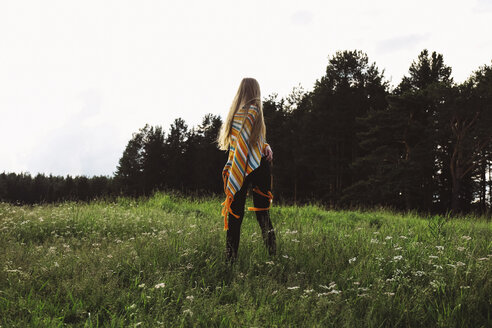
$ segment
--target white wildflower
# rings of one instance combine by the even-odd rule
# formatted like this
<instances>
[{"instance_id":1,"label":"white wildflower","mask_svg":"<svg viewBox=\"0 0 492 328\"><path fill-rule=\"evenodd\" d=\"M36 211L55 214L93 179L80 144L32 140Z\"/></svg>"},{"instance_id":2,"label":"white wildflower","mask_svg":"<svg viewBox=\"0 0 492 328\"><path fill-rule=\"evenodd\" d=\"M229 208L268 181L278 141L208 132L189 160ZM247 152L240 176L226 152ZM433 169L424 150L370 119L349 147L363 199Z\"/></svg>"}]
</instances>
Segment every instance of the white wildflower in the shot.
<instances>
[{"instance_id":1,"label":"white wildflower","mask_svg":"<svg viewBox=\"0 0 492 328\"><path fill-rule=\"evenodd\" d=\"M373 239L373 237L370 241L370 243L378 243L380 242L376 239Z\"/></svg>"},{"instance_id":2,"label":"white wildflower","mask_svg":"<svg viewBox=\"0 0 492 328\"><path fill-rule=\"evenodd\" d=\"M429 258L433 259L437 259L440 257L433 255L429 255Z\"/></svg>"},{"instance_id":3,"label":"white wildflower","mask_svg":"<svg viewBox=\"0 0 492 328\"><path fill-rule=\"evenodd\" d=\"M385 239L387 240L391 240L392 238L392 236L386 236Z\"/></svg>"},{"instance_id":4,"label":"white wildflower","mask_svg":"<svg viewBox=\"0 0 492 328\"><path fill-rule=\"evenodd\" d=\"M444 250L444 246L434 246L436 247L438 251L443 251Z\"/></svg>"},{"instance_id":5,"label":"white wildflower","mask_svg":"<svg viewBox=\"0 0 492 328\"><path fill-rule=\"evenodd\" d=\"M402 235L398 237L402 239L406 239L409 238L403 235Z\"/></svg>"},{"instance_id":6,"label":"white wildflower","mask_svg":"<svg viewBox=\"0 0 492 328\"><path fill-rule=\"evenodd\" d=\"M139 284L138 287L140 288L144 288L145 287L145 283L141 283L143 284Z\"/></svg>"},{"instance_id":7,"label":"white wildflower","mask_svg":"<svg viewBox=\"0 0 492 328\"><path fill-rule=\"evenodd\" d=\"M184 315L189 314L191 317L193 315L193 311L192 313L191 309L187 309L183 311L183 314L186 314Z\"/></svg>"},{"instance_id":8,"label":"white wildflower","mask_svg":"<svg viewBox=\"0 0 492 328\"><path fill-rule=\"evenodd\" d=\"M465 235L461 237L463 238L461 239L469 240L473 239L469 236Z\"/></svg>"},{"instance_id":9,"label":"white wildflower","mask_svg":"<svg viewBox=\"0 0 492 328\"><path fill-rule=\"evenodd\" d=\"M306 293L311 293L315 290L311 289L307 289L303 291Z\"/></svg>"},{"instance_id":10,"label":"white wildflower","mask_svg":"<svg viewBox=\"0 0 492 328\"><path fill-rule=\"evenodd\" d=\"M160 288L164 288L165 287L165 283L160 283L158 284L157 284L153 287L157 289Z\"/></svg>"},{"instance_id":11,"label":"white wildflower","mask_svg":"<svg viewBox=\"0 0 492 328\"><path fill-rule=\"evenodd\" d=\"M387 294L389 296L393 296L396 294L393 292L385 292L385 294Z\"/></svg>"},{"instance_id":12,"label":"white wildflower","mask_svg":"<svg viewBox=\"0 0 492 328\"><path fill-rule=\"evenodd\" d=\"M329 291L331 292L318 293L317 295L318 297L323 296L329 295L332 294L340 294L341 292L342 291L334 290Z\"/></svg>"},{"instance_id":13,"label":"white wildflower","mask_svg":"<svg viewBox=\"0 0 492 328\"><path fill-rule=\"evenodd\" d=\"M188 300L193 301L194 300L194 296L192 295L190 295L185 298Z\"/></svg>"},{"instance_id":14,"label":"white wildflower","mask_svg":"<svg viewBox=\"0 0 492 328\"><path fill-rule=\"evenodd\" d=\"M402 259L402 256L401 255L397 255L396 257L395 255L393 259L397 261Z\"/></svg>"},{"instance_id":15,"label":"white wildflower","mask_svg":"<svg viewBox=\"0 0 492 328\"><path fill-rule=\"evenodd\" d=\"M348 260L349 264L356 261L356 257L354 257Z\"/></svg>"},{"instance_id":16,"label":"white wildflower","mask_svg":"<svg viewBox=\"0 0 492 328\"><path fill-rule=\"evenodd\" d=\"M287 287L288 290L294 290L300 288L299 286L295 286L291 287Z\"/></svg>"},{"instance_id":17,"label":"white wildflower","mask_svg":"<svg viewBox=\"0 0 492 328\"><path fill-rule=\"evenodd\" d=\"M329 286L319 284L321 285L318 285L322 288L330 290L331 289L332 289L336 287L336 283L334 282L330 282Z\"/></svg>"},{"instance_id":18,"label":"white wildflower","mask_svg":"<svg viewBox=\"0 0 492 328\"><path fill-rule=\"evenodd\" d=\"M464 251L465 249L465 247L457 247L456 249L459 251Z\"/></svg>"},{"instance_id":19,"label":"white wildflower","mask_svg":"<svg viewBox=\"0 0 492 328\"><path fill-rule=\"evenodd\" d=\"M430 283L430 285L434 288L438 288L442 285L445 284L436 280L432 280Z\"/></svg>"},{"instance_id":20,"label":"white wildflower","mask_svg":"<svg viewBox=\"0 0 492 328\"><path fill-rule=\"evenodd\" d=\"M459 261L455 264L458 266L465 266L465 263L464 263L460 261Z\"/></svg>"}]
</instances>

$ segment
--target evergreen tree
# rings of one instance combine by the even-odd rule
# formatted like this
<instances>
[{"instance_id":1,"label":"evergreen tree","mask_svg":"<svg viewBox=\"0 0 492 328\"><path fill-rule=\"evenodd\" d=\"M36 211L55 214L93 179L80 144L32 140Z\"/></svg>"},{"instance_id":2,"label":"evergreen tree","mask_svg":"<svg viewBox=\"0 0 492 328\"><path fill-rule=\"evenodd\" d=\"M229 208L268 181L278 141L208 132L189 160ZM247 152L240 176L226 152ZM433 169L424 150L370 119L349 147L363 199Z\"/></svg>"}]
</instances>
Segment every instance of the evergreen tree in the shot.
<instances>
[{"instance_id":1,"label":"evergreen tree","mask_svg":"<svg viewBox=\"0 0 492 328\"><path fill-rule=\"evenodd\" d=\"M128 143L119 162L119 164L115 173L115 179L120 191L127 195L131 195L135 196L140 195L144 192L143 183L143 158L144 136L150 127L147 123L144 128L139 130L139 132L132 134L132 138Z\"/></svg>"},{"instance_id":2,"label":"evergreen tree","mask_svg":"<svg viewBox=\"0 0 492 328\"><path fill-rule=\"evenodd\" d=\"M388 107L372 111L358 121L364 126L359 135L361 139L361 146L368 153L357 161L356 168L368 178L361 180L348 191L352 192L358 188L366 194L375 188L379 192L360 197L371 204L381 204L393 206L402 209L411 209L430 210L435 209L438 193L437 178L439 171L436 165L438 154L440 123L438 119L439 102L443 99L434 91L448 88L452 85L451 68L445 66L441 55L434 52L429 56L428 51L424 49L410 67L409 76L405 76L399 86L387 97Z\"/></svg>"},{"instance_id":3,"label":"evergreen tree","mask_svg":"<svg viewBox=\"0 0 492 328\"><path fill-rule=\"evenodd\" d=\"M383 80L384 71L380 73L375 63L370 64L367 55L360 51L345 51L339 52L329 60L325 76L316 81L313 91L305 102L310 106L304 110L301 135L305 141L300 155L305 163L309 163L315 179L312 183L315 198L335 205L341 200L343 190L355 182L354 176L359 173L351 169L351 165L358 157L363 155L357 135L359 128L356 124L356 117L365 116L370 109L380 109L387 105L385 99L388 83Z\"/></svg>"},{"instance_id":4,"label":"evergreen tree","mask_svg":"<svg viewBox=\"0 0 492 328\"><path fill-rule=\"evenodd\" d=\"M453 88L445 95L447 100L439 118L443 122L442 137L446 142L442 142L442 162L448 165L443 165L448 171L444 172L448 178L448 192L450 200L446 205L455 213L468 212L471 204L477 197L481 201L482 211L485 210L487 162L489 158L492 141L492 86L492 67L484 65L475 71L469 79L460 85Z\"/></svg>"},{"instance_id":5,"label":"evergreen tree","mask_svg":"<svg viewBox=\"0 0 492 328\"><path fill-rule=\"evenodd\" d=\"M161 126L154 127L152 125L150 128L144 129L144 133L142 141L142 164L143 182L144 194L149 195L156 190L159 190L163 188L165 180L166 161L165 154L165 136Z\"/></svg>"},{"instance_id":6,"label":"evergreen tree","mask_svg":"<svg viewBox=\"0 0 492 328\"><path fill-rule=\"evenodd\" d=\"M222 121L220 117L212 114L206 114L198 128L198 134L200 137L200 151L198 164L199 180L198 187L203 190L207 190L216 193L223 193L222 170L227 160L227 152L224 152L218 149L216 142L217 137L220 131Z\"/></svg>"},{"instance_id":7,"label":"evergreen tree","mask_svg":"<svg viewBox=\"0 0 492 328\"><path fill-rule=\"evenodd\" d=\"M165 176L165 182L166 186L175 189L184 190L186 185L185 186L184 178L189 168L192 163L186 163L184 156L186 149L186 142L188 134L188 128L185 122L182 118L177 118L171 125L170 131L166 140L166 163L167 161Z\"/></svg>"},{"instance_id":8,"label":"evergreen tree","mask_svg":"<svg viewBox=\"0 0 492 328\"><path fill-rule=\"evenodd\" d=\"M273 191L277 200L284 200L291 199L295 202L304 200L309 197L312 190L312 184L314 180L314 175L308 163L303 159L302 154L306 141L310 137L302 132L308 132L309 128L303 129L302 120L306 112L305 110L310 99L309 94L300 86L293 88L292 92L285 98L278 99L278 95L274 94L270 95L264 100L263 105L265 120L267 128L267 141L271 146L274 153L274 157L272 168Z\"/></svg>"}]
</instances>

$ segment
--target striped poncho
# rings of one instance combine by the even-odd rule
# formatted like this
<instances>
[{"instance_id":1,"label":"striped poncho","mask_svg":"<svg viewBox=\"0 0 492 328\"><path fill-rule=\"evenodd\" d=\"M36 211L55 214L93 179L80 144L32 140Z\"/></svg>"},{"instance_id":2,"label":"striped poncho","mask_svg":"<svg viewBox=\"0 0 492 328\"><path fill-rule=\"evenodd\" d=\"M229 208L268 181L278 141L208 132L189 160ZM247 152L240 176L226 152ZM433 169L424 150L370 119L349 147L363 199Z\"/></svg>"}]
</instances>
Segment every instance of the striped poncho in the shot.
<instances>
[{"instance_id":1,"label":"striped poncho","mask_svg":"<svg viewBox=\"0 0 492 328\"><path fill-rule=\"evenodd\" d=\"M248 107L244 106L237 111L233 119L231 133L231 140L229 150L228 160L223 170L222 174L224 182L224 191L226 195L226 199L223 203L222 215L224 216L224 230L228 230L228 214L231 213L234 217L239 218L239 216L233 213L230 207L236 193L242 187L245 177L248 175L260 165L262 155L265 149L268 145L263 136L260 135L259 140L253 145L249 145L249 138L255 121L260 112L257 106L251 105Z\"/></svg>"}]
</instances>

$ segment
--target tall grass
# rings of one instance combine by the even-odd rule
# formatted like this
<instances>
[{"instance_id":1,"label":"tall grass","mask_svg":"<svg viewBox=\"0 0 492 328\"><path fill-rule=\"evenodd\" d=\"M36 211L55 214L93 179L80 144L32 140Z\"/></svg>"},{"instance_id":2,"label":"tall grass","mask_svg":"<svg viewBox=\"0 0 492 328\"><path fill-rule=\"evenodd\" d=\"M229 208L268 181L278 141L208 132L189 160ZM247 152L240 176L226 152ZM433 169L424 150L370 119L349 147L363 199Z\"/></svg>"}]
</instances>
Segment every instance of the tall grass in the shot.
<instances>
[{"instance_id":1,"label":"tall grass","mask_svg":"<svg viewBox=\"0 0 492 328\"><path fill-rule=\"evenodd\" d=\"M336 327L491 327L492 282L491 277L492 223L479 218L450 219L437 216L422 218L413 213L400 214L389 211L326 211L317 206L273 206L270 212L277 238L277 256L269 257L261 238L261 232L253 212L247 212L242 227L238 261L233 267L225 265L225 234L220 213L222 199L206 198L193 200L159 192L149 199L118 198L115 202L97 201L90 204L67 202L62 204L23 207L0 203L0 327L157 327L219 326Z\"/></svg>"}]
</instances>

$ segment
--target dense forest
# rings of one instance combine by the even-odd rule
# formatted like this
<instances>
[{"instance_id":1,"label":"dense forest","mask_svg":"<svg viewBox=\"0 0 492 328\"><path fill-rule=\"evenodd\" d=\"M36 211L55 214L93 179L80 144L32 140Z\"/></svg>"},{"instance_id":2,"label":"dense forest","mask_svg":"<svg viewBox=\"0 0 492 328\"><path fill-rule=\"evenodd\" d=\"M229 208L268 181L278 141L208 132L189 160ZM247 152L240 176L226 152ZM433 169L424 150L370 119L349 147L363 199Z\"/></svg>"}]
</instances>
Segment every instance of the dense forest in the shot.
<instances>
[{"instance_id":1,"label":"dense forest","mask_svg":"<svg viewBox=\"0 0 492 328\"><path fill-rule=\"evenodd\" d=\"M333 208L386 206L398 210L415 210L427 213L478 213L490 215L492 202L492 65L479 66L462 84L455 83L442 55L424 49L411 64L407 73L397 87L391 88L382 71L361 51L340 51L330 57L324 76L316 81L312 91L306 92L301 86L295 87L288 96L280 98L275 94L267 96L263 102L268 141L274 152L273 171L274 181L273 192L277 201L301 204L312 200ZM207 114L200 125L189 129L185 121L177 117L167 133L159 126L146 125L132 135L119 161L114 176L68 177L7 173L0 174L0 200L16 203L52 202L64 200L89 200L99 197L150 195L154 190L178 190L185 193L208 194L222 194L221 172L228 154L217 149L215 140L222 123L220 116Z\"/></svg>"}]
</instances>

